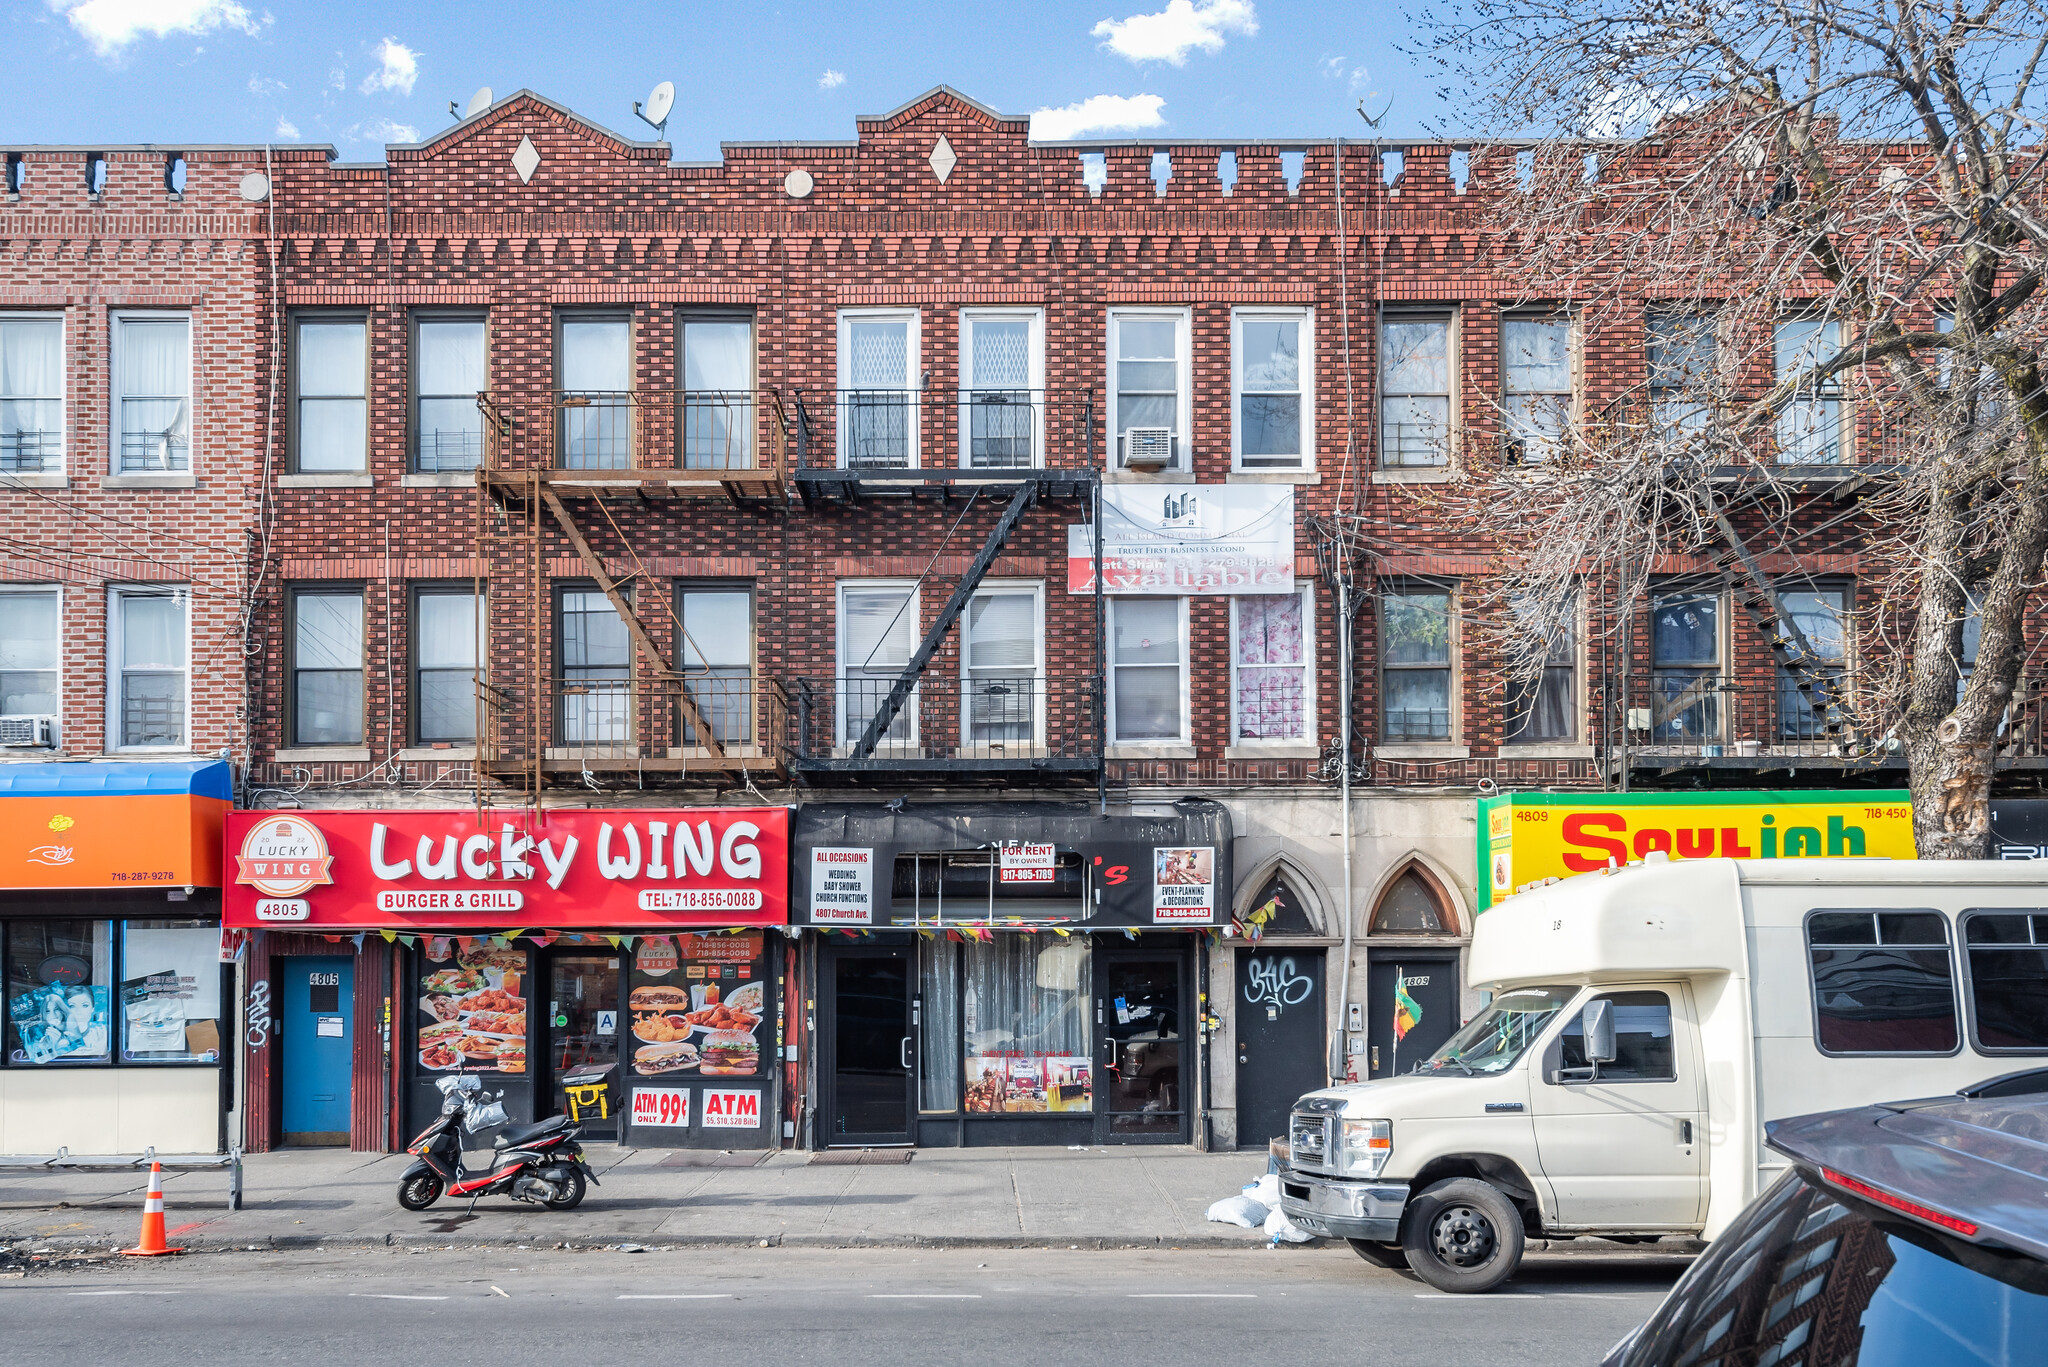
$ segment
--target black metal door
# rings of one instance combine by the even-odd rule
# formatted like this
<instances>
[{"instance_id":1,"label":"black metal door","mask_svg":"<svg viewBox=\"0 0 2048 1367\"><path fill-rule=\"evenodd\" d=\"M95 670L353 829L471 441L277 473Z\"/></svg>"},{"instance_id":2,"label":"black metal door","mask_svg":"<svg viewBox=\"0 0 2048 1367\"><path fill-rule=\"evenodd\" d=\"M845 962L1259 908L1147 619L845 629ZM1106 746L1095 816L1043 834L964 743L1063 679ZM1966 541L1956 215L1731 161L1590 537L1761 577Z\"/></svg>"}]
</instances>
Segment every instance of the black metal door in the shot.
<instances>
[{"instance_id":1,"label":"black metal door","mask_svg":"<svg viewBox=\"0 0 2048 1367\"><path fill-rule=\"evenodd\" d=\"M904 1145L914 1142L916 1057L912 1007L915 965L909 947L833 948L824 951L823 992L825 1057L821 1060L823 1092L818 1143L822 1146Z\"/></svg>"},{"instance_id":2,"label":"black metal door","mask_svg":"<svg viewBox=\"0 0 2048 1367\"><path fill-rule=\"evenodd\" d=\"M1187 1142L1192 1089L1193 1044L1185 1032L1190 1026L1187 954L1181 950L1105 949L1097 938L1096 1054L1101 1075L1095 1082L1098 1142Z\"/></svg>"},{"instance_id":3,"label":"black metal door","mask_svg":"<svg viewBox=\"0 0 2048 1367\"><path fill-rule=\"evenodd\" d=\"M1376 949L1368 953L1368 987L1366 1004L1369 1076L1382 1077L1405 1071L1428 1057L1460 1027L1456 952ZM1403 1037L1396 1039L1396 1012L1400 1002L1397 979L1405 988L1406 997L1413 1003L1412 1024Z\"/></svg>"},{"instance_id":4,"label":"black metal door","mask_svg":"<svg viewBox=\"0 0 2048 1367\"><path fill-rule=\"evenodd\" d=\"M1285 1135L1288 1113L1299 1096L1327 1085L1326 1006L1323 981L1325 952L1318 948L1288 949L1241 950L1236 957L1234 1010L1236 1049L1237 1144L1243 1148L1264 1148L1270 1139Z\"/></svg>"}]
</instances>

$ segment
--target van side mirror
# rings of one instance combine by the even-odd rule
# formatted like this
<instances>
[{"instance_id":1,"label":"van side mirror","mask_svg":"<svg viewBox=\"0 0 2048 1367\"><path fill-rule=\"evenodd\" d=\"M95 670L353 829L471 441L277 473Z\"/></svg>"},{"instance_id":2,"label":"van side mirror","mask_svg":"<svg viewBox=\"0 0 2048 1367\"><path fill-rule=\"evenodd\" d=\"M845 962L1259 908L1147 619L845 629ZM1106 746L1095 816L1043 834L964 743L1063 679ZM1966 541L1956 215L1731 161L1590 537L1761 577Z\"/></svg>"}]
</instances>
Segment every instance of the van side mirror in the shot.
<instances>
[{"instance_id":1,"label":"van side mirror","mask_svg":"<svg viewBox=\"0 0 2048 1367\"><path fill-rule=\"evenodd\" d=\"M1616 1032L1612 1001L1605 998L1597 998L1585 1005L1581 1020L1587 1063L1595 1065L1614 1062L1617 1057Z\"/></svg>"}]
</instances>

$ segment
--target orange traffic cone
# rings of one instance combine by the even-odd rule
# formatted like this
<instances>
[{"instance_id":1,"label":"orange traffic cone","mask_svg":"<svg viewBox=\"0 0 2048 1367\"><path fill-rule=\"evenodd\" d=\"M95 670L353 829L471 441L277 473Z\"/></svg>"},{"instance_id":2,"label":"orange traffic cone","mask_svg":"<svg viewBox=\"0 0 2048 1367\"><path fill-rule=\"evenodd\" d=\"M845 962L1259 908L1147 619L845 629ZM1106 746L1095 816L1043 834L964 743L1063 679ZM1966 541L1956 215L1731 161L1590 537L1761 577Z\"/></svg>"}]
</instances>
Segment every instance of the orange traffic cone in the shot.
<instances>
[{"instance_id":1,"label":"orange traffic cone","mask_svg":"<svg viewBox=\"0 0 2048 1367\"><path fill-rule=\"evenodd\" d=\"M185 1249L168 1247L166 1239L163 1195L160 1164L152 1162L150 1181L145 1201L138 1247L120 1250L121 1254L133 1256L158 1256L183 1253Z\"/></svg>"}]
</instances>

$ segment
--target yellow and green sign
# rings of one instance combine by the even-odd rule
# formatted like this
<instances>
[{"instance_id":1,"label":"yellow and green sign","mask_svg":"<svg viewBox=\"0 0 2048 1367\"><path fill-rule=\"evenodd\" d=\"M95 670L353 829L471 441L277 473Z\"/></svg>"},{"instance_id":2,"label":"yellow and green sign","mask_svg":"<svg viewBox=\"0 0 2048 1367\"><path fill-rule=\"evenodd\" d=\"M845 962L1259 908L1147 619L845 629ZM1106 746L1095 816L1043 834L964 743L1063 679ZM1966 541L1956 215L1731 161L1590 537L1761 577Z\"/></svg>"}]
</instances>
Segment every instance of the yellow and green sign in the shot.
<instances>
[{"instance_id":1,"label":"yellow and green sign","mask_svg":"<svg viewBox=\"0 0 2048 1367\"><path fill-rule=\"evenodd\" d=\"M1481 911L1528 884L1630 863L1654 851L1673 858L1916 857L1909 793L1904 790L1692 793L1573 794L1515 793L1480 799L1477 883Z\"/></svg>"}]
</instances>

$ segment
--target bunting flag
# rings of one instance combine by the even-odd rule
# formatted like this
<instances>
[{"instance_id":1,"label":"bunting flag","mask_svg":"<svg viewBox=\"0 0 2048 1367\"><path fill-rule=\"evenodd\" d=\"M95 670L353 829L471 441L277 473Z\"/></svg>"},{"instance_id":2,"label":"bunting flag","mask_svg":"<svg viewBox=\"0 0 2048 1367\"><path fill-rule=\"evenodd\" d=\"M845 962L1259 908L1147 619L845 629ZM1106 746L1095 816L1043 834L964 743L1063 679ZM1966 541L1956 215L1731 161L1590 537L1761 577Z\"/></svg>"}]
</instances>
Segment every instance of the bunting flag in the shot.
<instances>
[{"instance_id":1,"label":"bunting flag","mask_svg":"<svg viewBox=\"0 0 2048 1367\"><path fill-rule=\"evenodd\" d=\"M620 943L620 936L612 934L605 934L603 937L610 947L615 949L619 947Z\"/></svg>"},{"instance_id":2,"label":"bunting flag","mask_svg":"<svg viewBox=\"0 0 2048 1367\"><path fill-rule=\"evenodd\" d=\"M1051 928L1054 933L1064 939L1071 938L1072 932L1065 928L1056 926Z\"/></svg>"},{"instance_id":3,"label":"bunting flag","mask_svg":"<svg viewBox=\"0 0 2048 1367\"><path fill-rule=\"evenodd\" d=\"M385 928L379 931L380 935L387 944L394 943L397 938L397 933L395 929Z\"/></svg>"},{"instance_id":4,"label":"bunting flag","mask_svg":"<svg viewBox=\"0 0 2048 1367\"><path fill-rule=\"evenodd\" d=\"M397 938L408 950L415 948L417 943L418 937L411 935L403 934L399 934Z\"/></svg>"},{"instance_id":5,"label":"bunting flag","mask_svg":"<svg viewBox=\"0 0 2048 1367\"><path fill-rule=\"evenodd\" d=\"M368 932L358 932L352 938L355 950L360 953Z\"/></svg>"},{"instance_id":6,"label":"bunting flag","mask_svg":"<svg viewBox=\"0 0 2048 1367\"><path fill-rule=\"evenodd\" d=\"M455 942L459 953L466 955L471 951L474 941L474 937L468 936L455 936Z\"/></svg>"},{"instance_id":7,"label":"bunting flag","mask_svg":"<svg viewBox=\"0 0 2048 1367\"><path fill-rule=\"evenodd\" d=\"M441 962L446 960L450 955L452 937L446 936L431 936L428 943L428 958L435 962Z\"/></svg>"}]
</instances>

